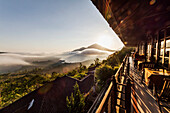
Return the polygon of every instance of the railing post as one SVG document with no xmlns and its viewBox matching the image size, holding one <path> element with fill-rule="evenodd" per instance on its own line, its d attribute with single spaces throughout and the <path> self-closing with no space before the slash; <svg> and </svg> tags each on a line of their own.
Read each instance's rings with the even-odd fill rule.
<svg viewBox="0 0 170 113">
<path fill-rule="evenodd" d="M 117 86 L 115 76 L 113 76 L 112 81 L 113 85 L 111 93 L 111 103 L 112 103 L 111 107 L 111 111 L 112 113 L 116 111 L 117 99 Z"/>
<path fill-rule="evenodd" d="M 110 94 L 108 101 L 108 113 L 112 113 L 112 107 L 111 104 L 112 106 L 111 100 L 111 96 Z"/>
<path fill-rule="evenodd" d="M 122 65 L 123 72 L 121 73 L 124 73 L 124 69 L 125 63 L 123 60 L 123 67 Z"/>
<path fill-rule="evenodd" d="M 130 113 L 131 111 L 131 84 L 130 79 L 127 79 L 127 84 L 125 90 L 125 103 L 126 113 Z"/>
<path fill-rule="evenodd" d="M 125 73 L 125 70 L 127 59 L 128 58 L 126 54 L 124 61 L 123 62 L 123 67 Z"/>
<path fill-rule="evenodd" d="M 126 72 L 128 76 L 129 74 L 129 64 L 128 66 L 129 63 L 127 59 L 127 62 L 126 67 L 127 65 Z"/>
<path fill-rule="evenodd" d="M 128 58 L 127 63 L 127 74 L 129 77 L 130 73 L 130 66 L 129 57 L 126 58 Z"/>
<path fill-rule="evenodd" d="M 118 73 L 117 79 L 119 83 L 121 79 L 120 80 L 121 76 L 121 69 Z"/>
<path fill-rule="evenodd" d="M 125 62 L 126 64 L 127 56 L 126 54 Z"/>
<path fill-rule="evenodd" d="M 145 68 L 142 68 L 142 73 L 143 71 L 141 79 L 141 83 L 145 83 L 142 81 L 146 81 L 144 80 L 145 72 Z"/>
</svg>

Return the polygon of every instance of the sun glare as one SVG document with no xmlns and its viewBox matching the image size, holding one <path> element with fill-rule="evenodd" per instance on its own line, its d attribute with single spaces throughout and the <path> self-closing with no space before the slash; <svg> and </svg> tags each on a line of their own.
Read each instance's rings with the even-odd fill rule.
<svg viewBox="0 0 170 113">
<path fill-rule="evenodd" d="M 112 37 L 108 35 L 101 35 L 98 39 L 97 43 L 102 46 L 110 49 L 113 49 L 113 37 Z"/>
</svg>

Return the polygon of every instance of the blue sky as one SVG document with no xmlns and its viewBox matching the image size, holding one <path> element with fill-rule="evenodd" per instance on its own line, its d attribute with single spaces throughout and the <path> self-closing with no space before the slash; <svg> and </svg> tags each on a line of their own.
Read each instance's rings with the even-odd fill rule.
<svg viewBox="0 0 170 113">
<path fill-rule="evenodd" d="M 75 49 L 83 46 L 87 46 L 96 43 L 96 42 L 102 45 L 111 49 L 117 49 L 123 46 L 122 42 L 119 39 L 112 30 L 99 12 L 90 0 L 0 0 L 0 51 L 19 52 L 53 52 L 58 53 L 67 51 Z M 104 39 L 110 40 L 104 42 Z M 106 43 L 111 42 L 108 44 Z"/>
</svg>

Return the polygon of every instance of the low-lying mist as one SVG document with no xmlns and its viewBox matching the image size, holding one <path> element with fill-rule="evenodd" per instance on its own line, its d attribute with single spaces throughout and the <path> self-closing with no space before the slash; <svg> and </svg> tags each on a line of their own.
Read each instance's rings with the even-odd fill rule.
<svg viewBox="0 0 170 113">
<path fill-rule="evenodd" d="M 112 54 L 112 52 L 104 51 L 96 49 L 86 49 L 82 51 L 70 52 L 68 54 L 68 58 L 67 56 L 64 60 L 67 62 L 71 62 L 72 63 L 77 62 L 81 62 L 89 60 L 95 60 L 93 59 L 99 58 L 101 60 L 106 59 L 108 55 Z"/>
<path fill-rule="evenodd" d="M 62 60 L 63 61 L 66 63 L 72 63 L 88 61 L 92 61 L 97 58 L 98 58 L 101 60 L 105 59 L 109 55 L 113 53 L 111 52 L 94 49 L 86 49 L 82 51 L 68 52 L 61 54 L 53 54 L 55 53 L 49 54 L 40 54 L 22 53 L 1 53 L 0 56 L 0 73 L 4 73 L 11 72 L 18 70 L 24 67 L 33 67 L 31 68 L 40 67 L 47 67 L 50 65 L 56 64 L 60 61 Z"/>
</svg>

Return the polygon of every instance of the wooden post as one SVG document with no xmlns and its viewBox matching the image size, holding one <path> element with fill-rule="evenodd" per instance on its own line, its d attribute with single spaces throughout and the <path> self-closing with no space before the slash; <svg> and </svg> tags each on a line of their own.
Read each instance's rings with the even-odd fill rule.
<svg viewBox="0 0 170 113">
<path fill-rule="evenodd" d="M 144 45 L 144 50 L 145 62 L 147 61 L 147 42 L 145 42 Z"/>
<path fill-rule="evenodd" d="M 170 51 L 169 53 L 169 64 L 168 62 L 169 66 L 168 64 L 168 70 L 170 70 Z"/>
<path fill-rule="evenodd" d="M 142 43 L 140 43 L 139 46 L 139 55 L 141 55 L 143 50 L 142 49 Z"/>
<path fill-rule="evenodd" d="M 112 113 L 116 111 L 117 99 L 117 85 L 116 81 L 115 76 L 113 76 L 112 81 L 113 85 L 111 93 L 111 111 Z"/>
<path fill-rule="evenodd" d="M 127 81 L 127 84 L 125 88 L 125 103 L 126 113 L 130 113 L 131 111 L 131 84 L 130 79 L 127 79 L 126 83 Z"/>
<path fill-rule="evenodd" d="M 122 73 L 124 73 L 124 69 L 125 63 L 123 60 L 123 62 L 122 71 L 123 69 Z"/>
<path fill-rule="evenodd" d="M 153 84 L 153 93 L 154 97 L 156 93 L 156 87 L 154 82 Z"/>
<path fill-rule="evenodd" d="M 143 71 L 141 79 L 141 83 L 143 83 L 143 79 L 145 82 L 144 77 L 145 79 L 145 68 L 142 68 L 142 73 Z"/>
<path fill-rule="evenodd" d="M 158 63 L 160 58 L 159 59 L 160 53 L 160 39 L 159 32 L 157 32 L 157 39 L 156 52 L 156 63 Z"/>
<path fill-rule="evenodd" d="M 127 55 L 125 59 L 125 65 L 127 60 Z"/>
<path fill-rule="evenodd" d="M 165 62 L 165 58 L 166 46 L 166 29 L 164 32 L 164 39 L 163 50 L 162 63 L 164 66 Z"/>
<path fill-rule="evenodd" d="M 128 58 L 127 63 L 127 74 L 129 77 L 130 73 L 130 68 L 129 57 L 126 58 Z"/>
<path fill-rule="evenodd" d="M 150 61 L 153 62 L 154 62 L 154 38 L 152 36 L 151 43 L 151 56 Z"/>
<path fill-rule="evenodd" d="M 122 79 L 120 79 L 122 74 L 121 73 L 122 70 L 121 69 L 118 73 L 118 75 L 117 79 L 119 83 L 121 80 Z"/>
<path fill-rule="evenodd" d="M 139 45 L 138 43 L 137 49 L 137 53 L 139 53 Z"/>
</svg>

